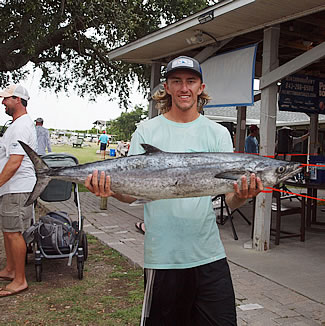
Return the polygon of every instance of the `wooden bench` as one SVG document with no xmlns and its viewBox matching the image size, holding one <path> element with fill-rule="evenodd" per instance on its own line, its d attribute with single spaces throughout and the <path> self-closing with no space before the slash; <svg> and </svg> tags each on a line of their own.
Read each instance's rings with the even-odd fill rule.
<svg viewBox="0 0 325 326">
<path fill-rule="evenodd" d="M 73 147 L 80 147 L 81 149 L 84 140 L 82 138 L 78 138 L 74 143 L 73 141 Z"/>
</svg>

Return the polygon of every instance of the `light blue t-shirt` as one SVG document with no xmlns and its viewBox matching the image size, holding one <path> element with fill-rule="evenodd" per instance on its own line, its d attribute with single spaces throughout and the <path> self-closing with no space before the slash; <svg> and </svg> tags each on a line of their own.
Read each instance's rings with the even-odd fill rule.
<svg viewBox="0 0 325 326">
<path fill-rule="evenodd" d="M 220 239 L 219 232 L 216 222 L 216 217 L 212 207 L 211 196 L 191 198 L 157 200 L 144 205 L 144 219 L 146 228 L 144 250 L 144 267 L 154 269 L 183 269 L 203 265 L 224 258 L 225 254 L 224 248 Z M 141 143 L 150 144 L 164 151 L 175 152 L 233 152 L 233 144 L 229 133 L 226 128 L 200 115 L 197 119 L 189 123 L 178 123 L 171 121 L 162 115 L 141 123 L 133 135 L 130 146 L 129 155 L 144 153 Z"/>
<path fill-rule="evenodd" d="M 109 138 L 106 134 L 102 134 L 99 138 L 99 141 L 102 143 L 107 144 L 109 140 Z"/>
</svg>

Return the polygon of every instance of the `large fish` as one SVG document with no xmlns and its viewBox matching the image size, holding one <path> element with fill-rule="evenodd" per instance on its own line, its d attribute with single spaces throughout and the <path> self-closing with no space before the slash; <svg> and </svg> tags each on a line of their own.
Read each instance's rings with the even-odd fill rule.
<svg viewBox="0 0 325 326">
<path fill-rule="evenodd" d="M 114 192 L 131 195 L 148 201 L 162 199 L 211 196 L 232 192 L 234 182 L 240 183 L 240 177 L 244 175 L 248 177 L 252 172 L 261 179 L 264 186 L 273 186 L 293 176 L 301 171 L 300 163 L 282 161 L 248 154 L 201 152 L 177 153 L 164 152 L 148 144 L 141 144 L 146 151 L 144 154 L 83 164 L 71 167 L 57 168 L 51 168 L 27 145 L 20 141 L 19 142 L 33 163 L 36 172 L 37 182 L 26 204 L 31 204 L 43 191 L 51 179 L 59 179 L 83 184 L 87 176 L 95 170 L 102 171 L 111 176 L 111 188 Z"/>
</svg>

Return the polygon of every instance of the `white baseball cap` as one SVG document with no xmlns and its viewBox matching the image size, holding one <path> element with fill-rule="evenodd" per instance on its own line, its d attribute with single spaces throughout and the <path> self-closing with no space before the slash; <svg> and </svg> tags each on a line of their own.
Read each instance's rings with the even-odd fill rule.
<svg viewBox="0 0 325 326">
<path fill-rule="evenodd" d="M 1 92 L 0 93 L 0 97 L 5 97 L 3 98 L 14 96 L 21 98 L 27 101 L 30 99 L 28 92 L 26 88 L 19 84 L 11 84 L 13 85 L 9 85 L 6 89 Z"/>
</svg>

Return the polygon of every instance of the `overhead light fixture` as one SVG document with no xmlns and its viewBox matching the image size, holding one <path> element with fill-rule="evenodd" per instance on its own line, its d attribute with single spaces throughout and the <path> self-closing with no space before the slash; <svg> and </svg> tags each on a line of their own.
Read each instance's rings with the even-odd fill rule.
<svg viewBox="0 0 325 326">
<path fill-rule="evenodd" d="M 311 48 L 313 44 L 313 42 L 312 41 L 302 40 L 302 44 L 307 48 Z"/>
<path fill-rule="evenodd" d="M 214 19 L 214 10 L 212 10 L 208 12 L 203 14 L 198 17 L 198 20 L 200 24 L 204 24 Z"/>
<path fill-rule="evenodd" d="M 202 33 L 203 32 L 198 30 L 194 33 L 196 34 L 188 38 L 186 38 L 186 40 L 189 45 L 196 44 L 200 44 L 204 42 L 204 38 Z"/>
</svg>

